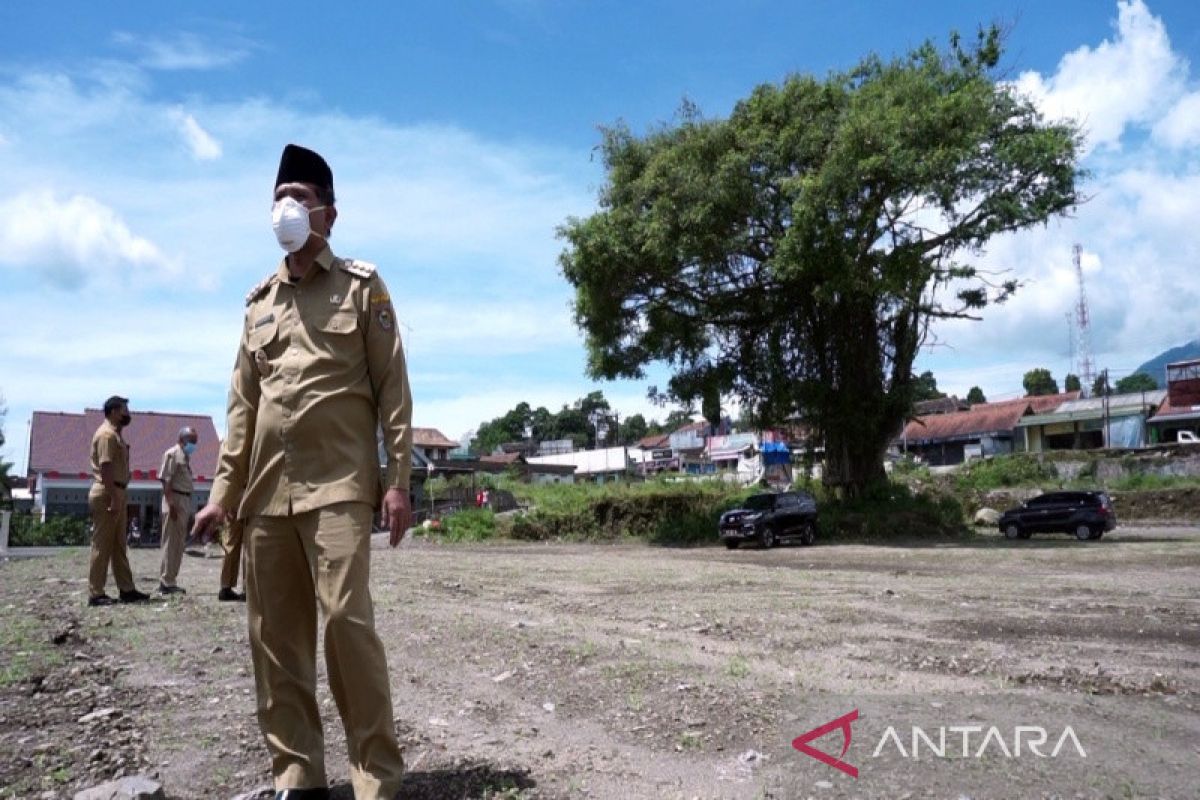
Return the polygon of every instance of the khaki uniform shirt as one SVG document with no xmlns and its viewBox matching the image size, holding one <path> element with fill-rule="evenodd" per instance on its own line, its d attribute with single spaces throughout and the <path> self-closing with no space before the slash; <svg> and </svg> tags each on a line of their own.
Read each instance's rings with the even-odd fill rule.
<svg viewBox="0 0 1200 800">
<path fill-rule="evenodd" d="M 95 482 L 89 493 L 98 494 L 104 492 L 101 465 L 107 463 L 112 464 L 112 480 L 121 488 L 126 487 L 130 479 L 129 456 L 129 446 L 123 439 L 120 431 L 106 419 L 96 431 L 91 442 L 91 468 Z"/>
<path fill-rule="evenodd" d="M 411 399 L 404 355 L 389 292 L 371 264 L 336 258 L 327 247 L 301 281 L 292 282 L 285 261 L 248 295 L 244 329 L 234 369 L 228 403 L 228 427 L 210 500 L 243 519 L 258 515 L 279 516 L 306 512 L 339 502 L 360 501 L 377 506 L 381 498 L 379 430 L 387 466 L 383 486 L 408 490 L 411 466 Z"/>
<path fill-rule="evenodd" d="M 164 453 L 163 460 L 158 473 L 161 481 L 173 492 L 189 495 L 194 491 L 194 483 L 190 460 L 181 445 L 177 444 Z"/>
</svg>

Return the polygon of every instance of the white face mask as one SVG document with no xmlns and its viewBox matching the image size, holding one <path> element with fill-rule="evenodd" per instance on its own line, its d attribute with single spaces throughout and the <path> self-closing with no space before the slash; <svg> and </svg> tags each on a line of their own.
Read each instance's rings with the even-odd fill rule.
<svg viewBox="0 0 1200 800">
<path fill-rule="evenodd" d="M 287 253 L 294 253 L 301 249 L 313 232 L 310 225 L 310 212 L 323 210 L 325 206 L 309 209 L 293 197 L 285 197 L 274 203 L 272 210 L 272 226 L 279 244 Z"/>
</svg>

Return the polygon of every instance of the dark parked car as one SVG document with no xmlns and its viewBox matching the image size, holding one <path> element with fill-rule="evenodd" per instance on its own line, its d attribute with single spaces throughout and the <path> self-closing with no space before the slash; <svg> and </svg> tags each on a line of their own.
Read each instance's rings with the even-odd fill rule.
<svg viewBox="0 0 1200 800">
<path fill-rule="evenodd" d="M 1028 539 L 1033 533 L 1050 532 L 1060 532 L 1073 533 L 1079 540 L 1098 539 L 1107 531 L 1116 527 L 1117 521 L 1112 502 L 1106 493 L 1094 491 L 1064 491 L 1043 494 L 1003 513 L 998 523 L 1000 531 L 1009 539 Z"/>
<path fill-rule="evenodd" d="M 737 548 L 742 542 L 755 541 L 768 548 L 787 540 L 795 540 L 804 545 L 812 544 L 816 534 L 817 508 L 815 499 L 806 492 L 784 492 L 771 494 L 757 494 L 748 498 L 741 507 L 726 512 L 721 516 L 719 524 L 719 536 L 728 549 Z"/>
</svg>

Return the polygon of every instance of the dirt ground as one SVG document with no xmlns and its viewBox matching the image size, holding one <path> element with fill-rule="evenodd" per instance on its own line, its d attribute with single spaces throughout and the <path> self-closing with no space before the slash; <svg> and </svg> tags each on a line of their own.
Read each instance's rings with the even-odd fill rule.
<svg viewBox="0 0 1200 800">
<path fill-rule="evenodd" d="M 379 542 L 372 567 L 378 623 L 388 648 L 397 721 L 410 769 L 403 797 L 421 798 L 512 798 L 1197 797 L 1200 775 L 1200 528 L 1121 528 L 1095 543 L 1049 536 L 1014 543 L 988 534 L 966 544 L 821 544 L 772 550 L 547 544 L 446 545 L 422 541 L 393 552 Z M 269 784 L 268 759 L 256 727 L 243 605 L 216 602 L 219 559 L 186 558 L 181 578 L 188 595 L 144 605 L 86 608 L 86 551 L 74 550 L 49 558 L 18 559 L 0 567 L 0 797 L 63 798 L 115 775 L 157 775 L 169 798 L 229 798 Z M 859 772 L 856 778 L 792 747 L 793 738 L 857 710 L 843 761 Z M 350 798 L 343 737 L 331 698 L 321 686 L 330 777 L 339 798 Z M 134 550 L 131 557 L 140 588 L 154 588 L 158 551 Z M 843 735 L 836 728 L 810 745 L 838 757 Z"/>
</svg>

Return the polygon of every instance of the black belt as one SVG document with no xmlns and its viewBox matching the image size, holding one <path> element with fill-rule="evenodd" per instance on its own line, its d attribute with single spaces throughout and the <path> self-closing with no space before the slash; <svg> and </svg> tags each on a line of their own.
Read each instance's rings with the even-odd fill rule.
<svg viewBox="0 0 1200 800">
<path fill-rule="evenodd" d="M 172 493 L 177 495 L 184 496 L 191 496 L 193 492 L 184 492 L 171 489 Z"/>
<path fill-rule="evenodd" d="M 122 489 L 126 489 L 128 484 L 114 481 L 113 484 L 117 487 Z"/>
</svg>

